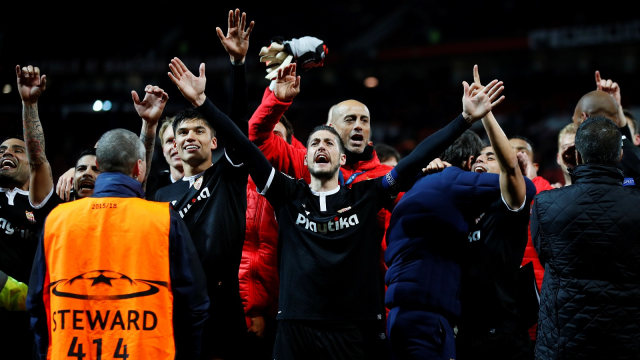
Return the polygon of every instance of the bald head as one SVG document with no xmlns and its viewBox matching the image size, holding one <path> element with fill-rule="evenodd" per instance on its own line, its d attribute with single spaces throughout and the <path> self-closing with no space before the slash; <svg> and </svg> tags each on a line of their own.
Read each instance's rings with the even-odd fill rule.
<svg viewBox="0 0 640 360">
<path fill-rule="evenodd" d="M 578 125 L 583 122 L 586 118 L 594 116 L 600 116 L 605 117 L 617 123 L 619 122 L 618 118 L 619 114 L 618 109 L 618 105 L 614 98 L 606 92 L 599 90 L 595 90 L 586 94 L 581 98 L 576 106 L 572 120 Z"/>
<path fill-rule="evenodd" d="M 332 126 L 339 134 L 346 149 L 355 153 L 362 153 L 370 140 L 370 114 L 368 108 L 362 103 L 356 100 L 345 100 L 331 107 L 328 116 L 327 125 Z"/>
</svg>

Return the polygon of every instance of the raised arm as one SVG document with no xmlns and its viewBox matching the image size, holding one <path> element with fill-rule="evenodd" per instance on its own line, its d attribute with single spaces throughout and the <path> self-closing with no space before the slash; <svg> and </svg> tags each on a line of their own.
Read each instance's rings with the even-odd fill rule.
<svg viewBox="0 0 640 360">
<path fill-rule="evenodd" d="M 524 178 L 519 165 L 516 153 L 502 129 L 491 111 L 490 110 L 482 120 L 483 126 L 488 136 L 500 168 L 499 181 L 502 196 L 509 208 L 514 209 L 519 209 L 525 201 L 526 193 L 526 186 Z M 482 86 L 480 80 L 478 66 L 474 65 L 473 71 L 474 79 L 474 84 Z"/>
<path fill-rule="evenodd" d="M 38 113 L 38 100 L 40 96 L 46 88 L 46 75 L 40 75 L 40 69 L 31 65 L 21 68 L 18 64 L 16 67 L 17 83 L 23 106 L 22 116 L 24 137 L 30 166 L 29 196 L 31 203 L 35 206 L 40 205 L 47 197 L 51 192 L 53 188 L 53 180 L 51 167 L 45 155 L 45 142 L 43 128 L 40 121 Z"/>
<path fill-rule="evenodd" d="M 142 120 L 142 125 L 140 137 L 145 147 L 146 155 L 146 172 L 142 188 L 146 188 L 147 178 L 151 169 L 151 165 L 156 137 L 156 131 L 158 123 L 168 100 L 168 94 L 162 89 L 157 86 L 147 85 L 144 90 L 146 94 L 141 101 L 136 91 L 132 89 L 131 93 L 135 109 Z"/>
<path fill-rule="evenodd" d="M 504 101 L 504 96 L 499 96 L 504 88 L 501 81 L 494 80 L 483 88 L 477 84 L 470 85 L 463 80 L 463 96 L 462 100 L 463 110 L 461 114 L 446 126 L 425 139 L 407 156 L 402 159 L 391 172 L 390 178 L 401 183 L 399 190 L 403 191 L 412 185 L 416 178 L 423 168 L 425 164 L 437 157 L 467 129 L 474 122 L 482 118 L 495 106 Z"/>
<path fill-rule="evenodd" d="M 241 160 L 248 166 L 249 173 L 259 189 L 266 185 L 273 168 L 255 144 L 253 144 L 235 123 L 225 114 L 221 111 L 208 99 L 204 93 L 206 85 L 205 69 L 204 64 L 200 64 L 200 76 L 196 77 L 189 71 L 179 58 L 172 58 L 170 66 L 171 71 L 168 74 L 171 80 L 178 88 L 187 101 L 199 109 L 215 129 L 220 136 L 224 138 L 227 143 L 236 148 L 236 152 Z"/>
</svg>

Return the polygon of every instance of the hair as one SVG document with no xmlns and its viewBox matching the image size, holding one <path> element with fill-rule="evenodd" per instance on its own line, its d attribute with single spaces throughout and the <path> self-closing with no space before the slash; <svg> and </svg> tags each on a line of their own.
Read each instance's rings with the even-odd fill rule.
<svg viewBox="0 0 640 360">
<path fill-rule="evenodd" d="M 291 123 L 285 116 L 286 115 L 282 115 L 279 121 L 284 127 L 287 132 L 286 137 L 286 139 L 287 143 L 291 144 L 293 133 L 293 127 Z"/>
<path fill-rule="evenodd" d="M 468 160 L 470 156 L 477 157 L 485 146 L 485 144 L 481 139 L 478 134 L 473 131 L 468 129 L 451 145 L 440 155 L 441 160 L 448 162 L 454 166 L 461 168 L 463 163 Z"/>
<path fill-rule="evenodd" d="M 84 157 L 85 156 L 90 156 L 88 155 L 96 156 L 96 149 L 94 148 L 90 148 L 82 150 L 76 158 L 75 164 L 77 165 L 78 161 Z"/>
<path fill-rule="evenodd" d="M 312 130 L 307 140 L 307 149 L 309 146 L 309 142 L 313 134 L 314 134 L 319 131 L 324 130 L 331 132 L 336 138 L 339 149 L 341 154 L 345 154 L 345 149 L 340 136 L 337 131 L 333 127 L 326 125 L 319 125 L 312 129 Z"/>
<path fill-rule="evenodd" d="M 387 144 L 383 143 L 378 143 L 374 145 L 374 146 L 378 159 L 382 162 L 394 157 L 399 161 L 401 158 L 399 151 L 395 148 Z"/>
<path fill-rule="evenodd" d="M 563 127 L 560 131 L 558 135 L 558 149 L 560 149 L 562 145 L 561 144 L 561 140 L 564 135 L 569 134 L 575 134 L 577 130 L 578 126 L 578 125 L 572 122 Z"/>
<path fill-rule="evenodd" d="M 138 159 L 145 160 L 145 149 L 141 140 L 132 132 L 128 130 L 119 128 L 108 131 L 101 136 L 97 144 L 96 155 L 101 172 L 118 172 L 127 175 L 131 175 Z"/>
<path fill-rule="evenodd" d="M 215 136 L 215 131 L 214 129 L 204 115 L 196 109 L 186 109 L 176 114 L 173 120 L 172 127 L 174 131 L 174 135 L 177 131 L 177 128 L 182 122 L 192 120 L 198 119 L 202 120 L 211 131 L 212 137 Z"/>
<path fill-rule="evenodd" d="M 165 117 L 162 121 L 161 125 L 158 132 L 158 136 L 160 139 L 160 141 L 162 141 L 163 135 L 167 128 L 171 126 L 173 130 L 173 122 L 175 118 L 175 116 L 172 117 Z"/>
<path fill-rule="evenodd" d="M 593 164 L 614 165 L 619 161 L 622 145 L 621 133 L 613 121 L 603 116 L 594 116 L 586 119 L 577 129 L 575 143 L 576 149 L 582 158 L 583 162 L 589 164 Z"/>
<path fill-rule="evenodd" d="M 629 121 L 633 123 L 633 130 L 632 135 L 636 135 L 636 134 L 640 133 L 640 131 L 638 128 L 638 122 L 637 120 L 629 110 L 625 109 L 623 111 L 624 115 L 627 119 Z"/>
</svg>

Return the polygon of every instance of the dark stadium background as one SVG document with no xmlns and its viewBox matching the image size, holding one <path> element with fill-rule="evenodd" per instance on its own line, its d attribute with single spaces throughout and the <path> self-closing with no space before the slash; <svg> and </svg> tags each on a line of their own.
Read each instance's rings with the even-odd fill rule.
<svg viewBox="0 0 640 360">
<path fill-rule="evenodd" d="M 302 73 L 302 91 L 287 113 L 299 138 L 305 139 L 310 128 L 325 121 L 329 106 L 348 97 L 367 103 L 372 115 L 372 141 L 389 143 L 405 155 L 416 143 L 455 117 L 461 110 L 462 80 L 472 81 L 472 64 L 478 64 L 483 82 L 497 77 L 505 82 L 506 101 L 494 112 L 508 136 L 523 135 L 535 142 L 537 159 L 541 164 L 541 174 L 553 182 L 562 179 L 555 161 L 557 131 L 568 122 L 579 97 L 594 88 L 594 70 L 600 70 L 603 77 L 617 80 L 622 90 L 623 105 L 640 118 L 640 91 L 637 74 L 640 66 L 640 15 L 627 4 L 601 4 L 599 9 L 572 2 L 466 1 L 350 1 L 237 3 L 184 1 L 175 3 L 87 2 L 80 6 L 52 4 L 47 7 L 4 9 L 0 26 L 0 85 L 5 92 L 0 93 L 0 136 L 21 134 L 21 107 L 15 84 L 14 65 L 37 65 L 48 76 L 48 88 L 40 101 L 40 113 L 46 137 L 46 151 L 56 178 L 70 167 L 79 149 L 92 146 L 103 131 L 120 126 L 139 133 L 140 122 L 133 108 L 130 91 L 142 92 L 146 84 L 160 85 L 171 96 L 165 114 L 170 116 L 187 105 L 167 75 L 169 59 L 180 56 L 194 72 L 201 61 L 207 63 L 207 94 L 221 106 L 226 105 L 229 83 L 228 58 L 215 33 L 216 25 L 226 31 L 228 10 L 238 7 L 257 23 L 252 34 L 247 64 L 251 112 L 258 104 L 268 82 L 257 52 L 275 36 L 288 38 L 312 35 L 324 40 L 330 49 L 324 68 Z M 107 112 L 93 112 L 92 103 L 97 100 L 110 100 L 114 106 Z M 364 79 L 373 76 L 380 82 L 376 88 L 364 87 Z M 479 123 L 473 128 L 484 134 Z"/>
</svg>

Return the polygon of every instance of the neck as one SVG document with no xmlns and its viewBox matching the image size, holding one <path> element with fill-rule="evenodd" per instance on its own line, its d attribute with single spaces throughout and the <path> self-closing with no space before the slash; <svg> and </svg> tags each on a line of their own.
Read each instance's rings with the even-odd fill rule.
<svg viewBox="0 0 640 360">
<path fill-rule="evenodd" d="M 570 185 L 572 184 L 572 180 L 570 175 L 566 172 L 563 172 L 564 182 L 565 186 Z"/>
<path fill-rule="evenodd" d="M 199 174 L 203 172 L 207 169 L 212 166 L 212 164 L 211 159 L 205 159 L 207 160 L 201 162 L 194 166 L 191 165 L 183 161 L 184 176 L 188 177 L 191 176 Z"/>
<path fill-rule="evenodd" d="M 373 154 L 373 147 L 369 145 L 367 145 L 363 150 L 361 153 L 353 152 L 345 148 L 345 153 L 347 158 L 346 162 L 346 166 L 347 165 L 353 164 L 360 161 L 370 160 Z"/>
<path fill-rule="evenodd" d="M 21 184 L 12 180 L 13 179 L 2 179 L 2 181 L 0 181 L 0 187 L 8 189 L 12 189 L 16 188 L 27 191 L 29 190 L 29 181 L 27 181 Z"/>
<path fill-rule="evenodd" d="M 172 167 L 169 168 L 170 172 L 170 175 L 173 180 L 176 181 L 182 178 L 184 174 L 184 172 L 176 168 Z"/>
<path fill-rule="evenodd" d="M 310 185 L 309 185 L 312 190 L 318 192 L 322 192 L 332 190 L 339 186 L 338 174 L 336 173 L 332 178 L 328 179 L 323 179 L 312 176 L 311 179 Z"/>
</svg>

